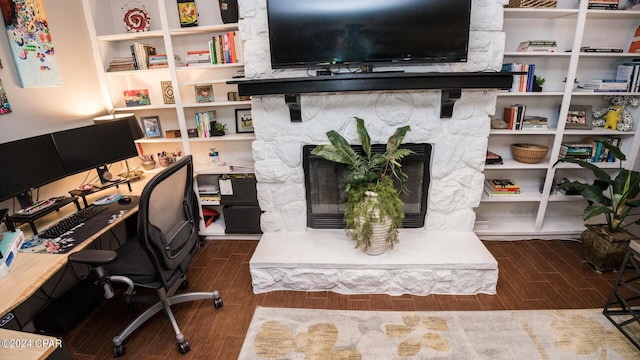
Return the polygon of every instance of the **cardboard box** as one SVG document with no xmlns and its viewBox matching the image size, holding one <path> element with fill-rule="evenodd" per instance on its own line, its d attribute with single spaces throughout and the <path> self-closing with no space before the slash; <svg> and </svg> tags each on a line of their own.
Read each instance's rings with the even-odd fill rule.
<svg viewBox="0 0 640 360">
<path fill-rule="evenodd" d="M 180 130 L 167 130 L 165 133 L 165 137 L 168 138 L 179 138 L 181 137 L 181 133 Z"/>
<path fill-rule="evenodd" d="M 7 276 L 9 272 L 13 265 L 16 256 L 19 251 L 21 246 L 24 241 L 24 233 L 20 230 L 13 232 L 6 232 L 2 233 L 3 237 L 0 241 L 0 252 L 2 256 L 0 266 L 0 278 Z"/>
</svg>

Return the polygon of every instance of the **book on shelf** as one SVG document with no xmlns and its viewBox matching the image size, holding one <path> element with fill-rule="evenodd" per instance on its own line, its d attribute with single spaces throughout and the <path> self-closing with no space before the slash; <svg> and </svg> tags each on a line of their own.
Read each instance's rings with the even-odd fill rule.
<svg viewBox="0 0 640 360">
<path fill-rule="evenodd" d="M 618 8 L 618 0 L 589 0 L 588 5 L 588 9 L 613 10 L 617 10 Z"/>
<path fill-rule="evenodd" d="M 507 124 L 507 128 L 511 130 L 521 130 L 523 122 L 525 117 L 526 109 L 526 105 L 520 104 L 514 104 L 504 108 L 503 113 L 503 121 Z"/>
<path fill-rule="evenodd" d="M 580 48 L 581 53 L 582 52 L 586 52 L 605 53 L 622 53 L 623 49 L 622 48 L 610 47 L 596 47 L 584 46 Z"/>
<path fill-rule="evenodd" d="M 501 68 L 501 71 L 510 72 L 518 72 L 523 74 L 513 75 L 513 79 L 511 89 L 510 87 L 509 92 L 532 92 L 535 79 L 535 64 L 511 63 L 504 63 Z"/>
<path fill-rule="evenodd" d="M 253 173 L 254 171 L 254 163 L 253 159 L 243 158 L 244 159 L 239 159 L 234 161 L 229 164 L 230 171 L 234 172 L 243 173 Z"/>
<path fill-rule="evenodd" d="M 197 137 L 210 137 L 211 135 L 212 124 L 217 120 L 216 115 L 216 110 L 209 110 L 211 111 L 200 112 L 196 112 L 195 114 Z"/>
<path fill-rule="evenodd" d="M 542 116 L 531 115 L 529 116 L 524 116 L 522 123 L 521 130 L 527 129 L 539 129 L 541 130 L 548 129 L 548 120 L 547 118 Z"/>
<path fill-rule="evenodd" d="M 501 156 L 497 154 L 487 150 L 486 155 L 485 165 L 498 164 L 503 164 L 503 160 Z"/>
<path fill-rule="evenodd" d="M 640 76 L 640 61 L 631 61 L 633 62 L 628 62 L 618 65 L 616 75 L 616 80 L 627 81 L 627 92 L 638 92 L 640 84 L 639 80 Z"/>
<path fill-rule="evenodd" d="M 151 55 L 156 55 L 156 48 L 148 44 L 138 42 L 134 42 L 130 47 L 131 54 L 134 61 L 134 65 L 137 70 L 143 70 L 149 68 L 148 57 Z"/>
<path fill-rule="evenodd" d="M 614 162 L 615 159 L 608 149 L 602 145 L 602 142 L 606 142 L 613 145 L 619 147 L 621 142 L 621 138 L 613 136 L 591 136 L 583 139 L 584 142 L 593 145 L 593 150 L 591 158 L 588 160 L 591 162 Z"/>
<path fill-rule="evenodd" d="M 560 149 L 559 154 L 559 158 L 564 159 L 576 159 L 589 160 L 593 153 L 593 144 L 589 143 L 562 143 Z"/>
<path fill-rule="evenodd" d="M 519 52 L 556 52 L 557 46 L 557 42 L 554 40 L 528 40 L 519 43 L 517 50 Z"/>
<path fill-rule="evenodd" d="M 237 31 L 232 31 L 220 35 L 214 36 L 212 38 L 208 43 L 209 47 L 210 61 L 211 64 L 224 64 L 237 63 L 242 61 L 242 46 L 236 44 L 239 42 Z"/>
<path fill-rule="evenodd" d="M 633 37 L 630 45 L 628 51 L 628 53 L 640 53 L 640 26 L 638 26 L 634 31 Z"/>
<path fill-rule="evenodd" d="M 515 180 L 511 179 L 485 179 L 485 186 L 489 188 L 494 190 L 515 189 L 520 189 L 519 185 Z"/>
<path fill-rule="evenodd" d="M 610 79 L 593 79 L 595 80 L 590 80 L 583 84 L 578 86 L 578 88 L 584 91 L 603 92 L 627 92 L 628 84 L 626 80 Z"/>
</svg>

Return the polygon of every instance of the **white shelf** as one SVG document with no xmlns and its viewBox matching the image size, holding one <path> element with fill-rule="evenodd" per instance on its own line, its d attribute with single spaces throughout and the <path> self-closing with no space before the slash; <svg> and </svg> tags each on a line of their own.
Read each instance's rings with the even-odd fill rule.
<svg viewBox="0 0 640 360">
<path fill-rule="evenodd" d="M 589 80 L 615 77 L 618 64 L 640 56 L 632 53 L 602 53 L 580 52 L 582 46 L 623 48 L 626 52 L 634 30 L 640 23 L 640 11 L 587 10 L 587 1 L 577 2 L 577 9 L 555 8 L 504 8 L 504 30 L 506 34 L 506 49 L 503 61 L 535 64 L 535 74 L 546 78 L 542 92 L 501 92 L 497 93 L 496 117 L 502 116 L 502 108 L 514 103 L 527 105 L 527 115 L 547 116 L 551 128 L 546 130 L 512 130 L 490 129 L 488 149 L 503 156 L 503 165 L 485 165 L 486 177 L 512 178 L 522 185 L 522 194 L 518 197 L 490 197 L 484 194 L 476 211 L 478 216 L 489 221 L 489 228 L 475 230 L 482 239 L 575 238 L 585 229 L 582 214 L 587 202 L 580 196 L 540 193 L 538 184 L 543 183 L 548 192 L 558 176 L 578 176 L 593 180 L 591 171 L 570 163 L 556 163 L 561 144 L 568 141 L 575 142 L 591 136 L 613 136 L 622 138 L 621 147 L 627 157 L 626 166 L 633 166 L 640 150 L 640 141 L 636 131 L 640 117 L 640 108 L 627 107 L 634 119 L 634 131 L 624 132 L 601 128 L 585 129 L 564 129 L 564 119 L 570 105 L 590 105 L 595 109 L 606 107 L 608 103 L 602 99 L 602 95 L 623 95 L 640 96 L 640 93 L 594 92 L 581 91 L 567 84 Z M 511 158 L 510 143 L 529 142 L 547 145 L 550 149 L 546 159 L 539 164 L 522 164 Z M 554 53 L 535 52 L 531 53 L 514 51 L 520 42 L 533 39 L 552 39 L 558 42 L 558 51 Z M 595 163 L 613 176 L 621 163 Z M 571 6 L 567 1 L 559 6 Z"/>
<path fill-rule="evenodd" d="M 82 0 L 87 26 L 107 111 L 135 112 L 137 116 L 157 115 L 161 118 L 161 128 L 181 130 L 182 138 L 158 138 L 140 139 L 135 142 L 147 153 L 156 153 L 167 148 L 176 148 L 193 156 L 196 168 L 207 173 L 232 173 L 228 167 L 213 168 L 205 163 L 208 149 L 213 143 L 223 155 L 223 161 L 233 160 L 252 156 L 251 141 L 255 140 L 254 134 L 228 134 L 222 137 L 200 138 L 188 138 L 188 129 L 195 128 L 195 112 L 208 108 L 215 108 L 217 120 L 233 129 L 236 121 L 234 107 L 251 108 L 251 101 L 218 101 L 207 103 L 195 103 L 193 84 L 216 84 L 213 90 L 215 99 L 227 99 L 227 94 L 238 86 L 226 84 L 244 67 L 243 63 L 190 66 L 176 66 L 175 55 L 186 61 L 185 55 L 189 50 L 208 49 L 208 41 L 214 36 L 233 31 L 238 31 L 238 23 L 225 24 L 221 21 L 218 2 L 198 2 L 198 26 L 180 28 L 177 6 L 173 3 L 157 0 L 143 0 L 144 5 L 152 20 L 150 32 L 127 33 L 121 18 L 121 7 L 124 1 Z M 111 72 L 104 71 L 113 57 L 131 56 L 130 45 L 135 42 L 143 42 L 155 47 L 158 53 L 166 53 L 169 59 L 168 67 L 142 70 Z M 124 106 L 123 91 L 129 89 L 148 89 L 152 105 L 131 107 Z M 203 222 L 201 228 L 202 235 L 225 239 L 224 219 L 205 229 Z M 162 81 L 170 81 L 176 104 L 164 104 Z M 260 235 L 250 235 L 243 238 L 259 239 Z M 149 173 L 159 172 L 162 168 L 158 167 Z M 242 41 L 238 40 L 235 46 L 243 46 Z M 244 237 L 234 234 L 233 239 Z"/>
</svg>

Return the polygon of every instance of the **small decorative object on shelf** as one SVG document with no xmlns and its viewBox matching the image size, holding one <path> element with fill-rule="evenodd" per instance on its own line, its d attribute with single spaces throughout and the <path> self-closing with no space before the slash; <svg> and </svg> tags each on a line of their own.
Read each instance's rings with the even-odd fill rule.
<svg viewBox="0 0 640 360">
<path fill-rule="evenodd" d="M 176 159 L 172 154 L 168 154 L 168 153 L 164 151 L 160 153 L 158 153 L 158 161 L 160 166 L 165 167 L 166 167 L 172 164 L 176 161 Z"/>
<path fill-rule="evenodd" d="M 533 144 L 519 143 L 517 144 L 512 144 L 511 147 L 514 158 L 518 161 L 524 163 L 532 164 L 541 162 L 547 154 L 549 149 L 546 145 Z"/>
<path fill-rule="evenodd" d="M 220 11 L 222 19 L 224 24 L 230 23 L 234 23 L 238 22 L 239 15 L 238 10 L 238 5 L 237 0 L 219 0 Z"/>
<path fill-rule="evenodd" d="M 592 109 L 590 105 L 570 105 L 568 112 L 567 112 L 565 128 L 568 129 L 591 129 L 592 127 L 591 115 Z"/>
<path fill-rule="evenodd" d="M 254 131 L 252 119 L 251 109 L 235 109 L 236 125 L 236 133 L 253 133 Z"/>
<path fill-rule="evenodd" d="M 138 1 L 131 1 L 123 6 L 122 10 L 124 14 L 124 22 L 127 32 L 142 32 L 150 30 L 150 18 L 143 4 Z"/>
<path fill-rule="evenodd" d="M 159 116 L 145 116 L 140 118 L 141 124 L 147 138 L 158 138 L 162 137 L 162 132 L 160 123 Z"/>
<path fill-rule="evenodd" d="M 218 151 L 214 148 L 210 148 L 209 151 L 209 163 L 214 167 L 218 167 L 219 165 L 219 155 Z"/>
<path fill-rule="evenodd" d="M 195 95 L 196 101 L 197 103 L 212 102 L 214 101 L 213 86 L 209 84 L 205 85 L 195 85 Z"/>
<path fill-rule="evenodd" d="M 603 99 L 612 102 L 608 107 L 599 109 L 593 111 L 593 120 L 592 125 L 595 127 L 611 128 L 612 130 L 625 131 L 629 131 L 633 129 L 633 119 L 630 112 L 625 108 L 628 106 L 636 107 L 640 104 L 640 100 L 636 97 L 624 95 L 604 95 Z"/>
<path fill-rule="evenodd" d="M 196 8 L 195 1 L 191 0 L 177 0 L 177 2 L 179 17 L 181 27 L 191 27 L 198 26 L 198 16 Z"/>
<path fill-rule="evenodd" d="M 175 100 L 174 93 L 171 81 L 161 81 L 161 87 L 163 96 L 164 104 L 175 104 Z"/>
<path fill-rule="evenodd" d="M 156 165 L 156 161 L 154 160 L 153 155 L 143 155 L 140 157 L 141 161 L 141 166 L 146 170 L 150 170 L 154 169 Z"/>
<path fill-rule="evenodd" d="M 545 83 L 546 79 L 540 76 L 535 75 L 534 77 L 534 81 L 532 85 L 532 92 L 542 92 L 544 83 Z"/>
<path fill-rule="evenodd" d="M 148 89 L 140 89 L 138 90 L 124 90 L 123 92 L 125 101 L 125 105 L 128 107 L 142 106 L 147 105 L 151 105 L 151 103 Z"/>
</svg>

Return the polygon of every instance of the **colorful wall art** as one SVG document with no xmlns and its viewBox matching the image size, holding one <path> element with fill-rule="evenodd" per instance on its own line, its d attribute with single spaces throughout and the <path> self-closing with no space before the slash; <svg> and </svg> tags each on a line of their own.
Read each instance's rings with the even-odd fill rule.
<svg viewBox="0 0 640 360">
<path fill-rule="evenodd" d="M 0 6 L 18 75 L 23 88 L 58 86 L 62 85 L 60 74 L 42 0 L 23 0 L 19 1 L 5 0 L 0 0 Z"/>
</svg>

